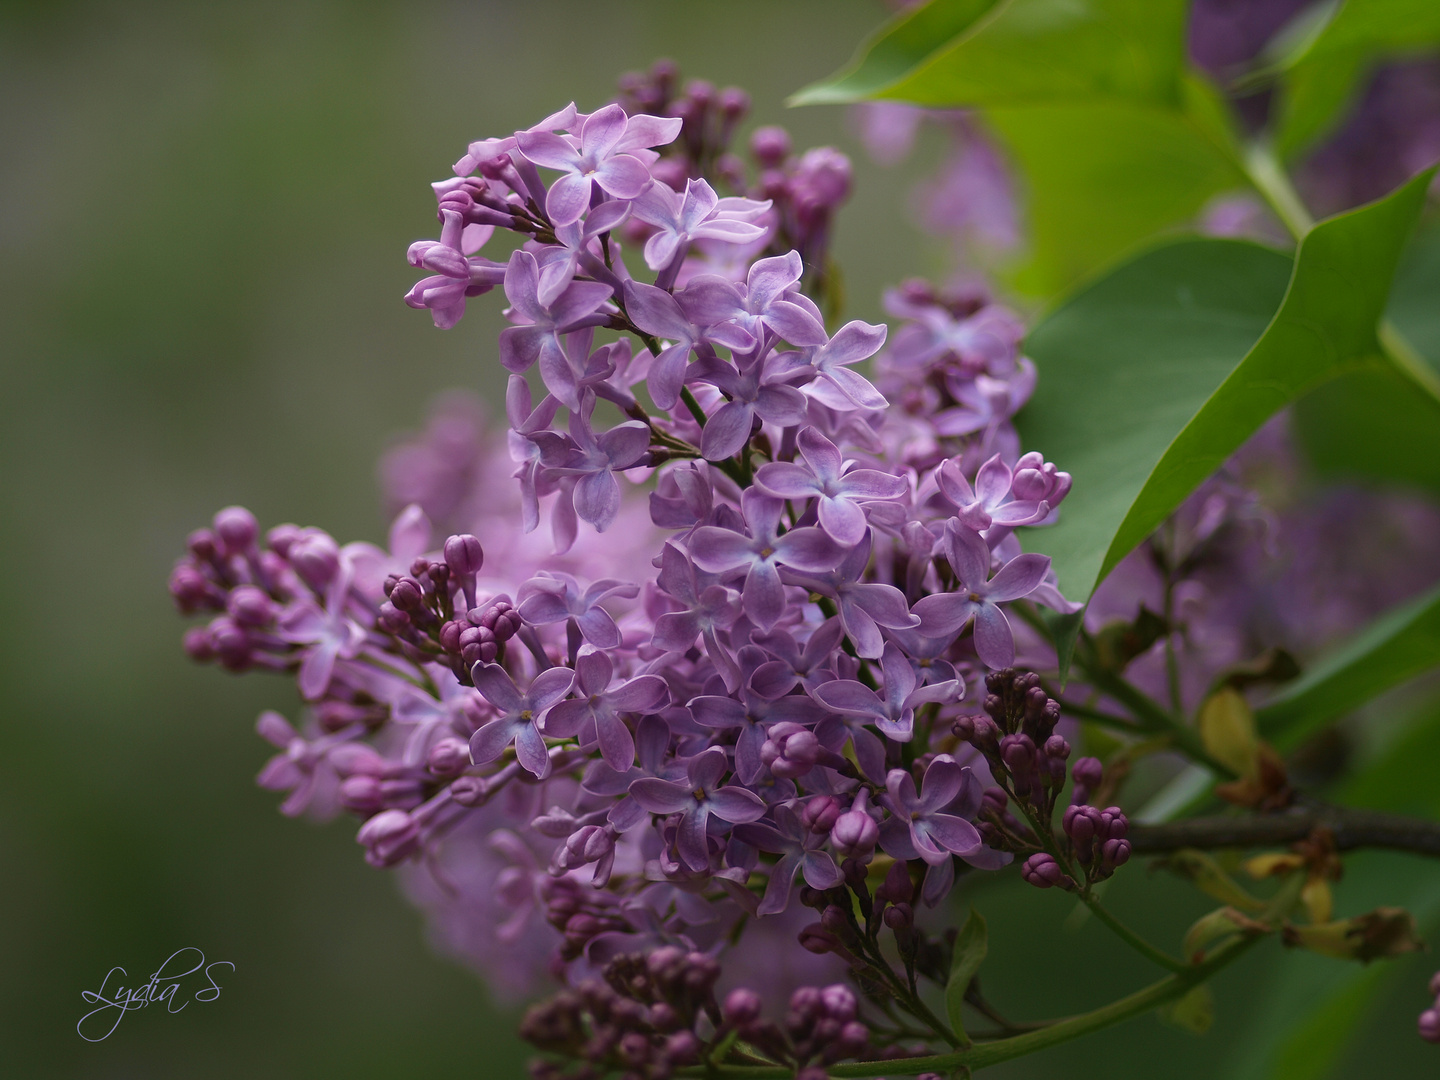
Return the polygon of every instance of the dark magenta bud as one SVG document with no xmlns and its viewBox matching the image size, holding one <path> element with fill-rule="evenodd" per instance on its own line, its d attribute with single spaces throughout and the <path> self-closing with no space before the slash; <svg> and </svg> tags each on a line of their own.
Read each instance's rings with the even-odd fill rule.
<svg viewBox="0 0 1440 1080">
<path fill-rule="evenodd" d="M 1071 774 L 1076 786 L 1082 786 L 1092 791 L 1100 785 L 1103 779 L 1103 766 L 1099 759 L 1094 757 L 1083 757 L 1078 759 L 1071 768 Z"/>
<path fill-rule="evenodd" d="M 385 805 L 380 780 L 373 776 L 365 774 L 356 774 L 347 778 L 341 783 L 339 797 L 341 805 L 350 812 L 368 815 L 378 812 Z"/>
<path fill-rule="evenodd" d="M 201 528 L 190 533 L 186 542 L 187 549 L 194 558 L 202 562 L 211 562 L 217 555 L 217 539 L 211 530 Z"/>
<path fill-rule="evenodd" d="M 377 617 L 377 622 L 381 630 L 393 634 L 401 634 L 410 624 L 410 619 L 407 614 L 397 609 L 391 602 L 387 601 L 379 607 Z"/>
<path fill-rule="evenodd" d="M 183 563 L 172 571 L 168 585 L 171 594 L 182 613 L 190 614 L 204 607 L 215 608 L 219 607 L 218 599 L 212 593 L 211 582 L 197 569 L 191 565 Z"/>
<path fill-rule="evenodd" d="M 791 138 L 784 128 L 776 126 L 766 126 L 755 130 L 750 137 L 750 151 L 759 164 L 767 168 L 777 167 L 789 156 L 792 146 Z"/>
<path fill-rule="evenodd" d="M 698 1061 L 700 1044 L 696 1035 L 687 1029 L 673 1033 L 667 1038 L 664 1049 L 665 1056 L 669 1063 L 676 1066 L 684 1066 Z"/>
<path fill-rule="evenodd" d="M 1039 888 L 1048 888 L 1063 884 L 1067 878 L 1062 869 L 1051 855 L 1044 853 L 1038 853 L 1029 857 L 1022 866 L 1022 879 Z"/>
<path fill-rule="evenodd" d="M 439 740 L 431 748 L 427 758 L 427 766 L 432 773 L 439 777 L 448 777 L 455 776 L 464 771 L 470 764 L 469 744 L 457 738 L 447 737 Z"/>
<path fill-rule="evenodd" d="M 1440 1044 L 1440 1009 L 1433 1008 L 1424 1011 L 1419 1015 L 1417 1027 L 1419 1036 L 1424 1040 L 1433 1044 Z"/>
<path fill-rule="evenodd" d="M 822 989 L 821 994 L 821 1002 L 827 1016 L 843 1024 L 854 1019 L 858 1011 L 858 1001 L 853 991 L 843 984 L 833 984 Z"/>
<path fill-rule="evenodd" d="M 230 593 L 227 606 L 230 615 L 239 625 L 255 628 L 267 625 L 274 619 L 277 609 L 276 605 L 264 591 L 254 585 L 240 585 Z"/>
<path fill-rule="evenodd" d="M 291 545 L 302 536 L 302 530 L 294 524 L 286 523 L 271 528 L 266 535 L 266 541 L 269 548 L 282 558 L 287 558 Z"/>
<path fill-rule="evenodd" d="M 913 908 L 909 903 L 901 902 L 887 908 L 884 913 L 883 919 L 886 926 L 893 930 L 901 930 L 908 929 L 913 923 Z"/>
<path fill-rule="evenodd" d="M 258 534 L 258 524 L 253 514 L 245 508 L 238 506 L 231 506 L 217 512 L 213 520 L 214 532 L 220 543 L 221 548 L 228 554 L 242 554 L 253 545 Z"/>
<path fill-rule="evenodd" d="M 203 627 L 192 627 L 185 632 L 183 640 L 183 647 L 188 656 L 194 661 L 202 663 L 209 662 L 215 658 L 215 651 L 208 630 Z"/>
<path fill-rule="evenodd" d="M 819 923 L 814 923 L 801 930 L 798 936 L 799 944 L 808 951 L 818 955 L 823 955 L 834 951 L 840 944 L 836 936 Z"/>
<path fill-rule="evenodd" d="M 843 812 L 841 803 L 831 795 L 819 795 L 811 798 L 805 805 L 800 816 L 801 821 L 809 831 L 819 833 L 829 832 Z"/>
<path fill-rule="evenodd" d="M 831 840 L 837 852 L 844 857 L 853 856 L 867 860 L 879 841 L 879 827 L 871 816 L 863 810 L 853 808 L 839 815 L 831 831 Z"/>
<path fill-rule="evenodd" d="M 249 665 L 252 653 L 251 643 L 243 628 L 227 617 L 223 616 L 212 621 L 208 628 L 208 635 L 211 646 L 222 665 L 233 672 L 243 670 Z"/>
<path fill-rule="evenodd" d="M 403 577 L 396 582 L 389 595 L 390 602 L 395 608 L 408 614 L 420 613 L 424 606 L 424 595 L 420 583 L 413 578 Z"/>
<path fill-rule="evenodd" d="M 439 639 L 442 649 L 449 653 L 458 654 L 462 648 L 461 641 L 461 635 L 468 628 L 468 624 L 457 620 L 450 620 L 443 624 L 439 633 Z"/>
<path fill-rule="evenodd" d="M 324 533 L 313 531 L 303 535 L 290 544 L 288 551 L 288 559 L 299 575 L 316 592 L 323 592 L 339 571 L 339 550 L 334 540 Z"/>
<path fill-rule="evenodd" d="M 1071 752 L 1071 748 L 1067 741 L 1061 736 L 1057 734 L 1049 736 L 1044 745 L 1044 751 L 1047 756 L 1053 759 L 1066 760 Z"/>
<path fill-rule="evenodd" d="M 877 889 L 875 894 L 877 898 L 892 904 L 907 903 L 913 898 L 913 887 L 907 862 L 897 860 L 889 869 L 883 882 Z"/>
<path fill-rule="evenodd" d="M 1109 869 L 1113 869 L 1125 864 L 1129 860 L 1131 853 L 1131 845 L 1129 841 L 1124 839 L 1110 839 L 1105 842 L 1101 849 L 1102 864 Z"/>
</svg>

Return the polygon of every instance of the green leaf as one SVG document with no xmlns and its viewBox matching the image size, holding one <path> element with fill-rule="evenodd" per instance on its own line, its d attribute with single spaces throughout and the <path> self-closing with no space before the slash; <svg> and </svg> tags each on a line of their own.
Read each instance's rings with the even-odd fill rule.
<svg viewBox="0 0 1440 1080">
<path fill-rule="evenodd" d="M 1008 0 L 895 82 L 877 92 L 875 96 L 933 106 L 987 106 L 1068 101 L 1084 98 L 1115 98 L 1179 104 L 1179 78 L 1183 68 L 1184 0 Z"/>
<path fill-rule="evenodd" d="M 1013 283 L 1024 292 L 1041 296 L 1054 295 L 1101 266 L 1129 252 L 1165 227 L 1194 217 L 1214 194 L 1245 182 L 1237 169 L 1186 115 L 1168 107 L 1145 102 L 1112 100 L 989 109 L 984 115 L 1022 177 L 1030 236 L 1029 260 Z"/>
<path fill-rule="evenodd" d="M 1191 217 L 1217 192 L 1245 183 L 1227 106 L 1208 84 L 1185 69 L 1183 0 L 1006 0 L 981 14 L 979 4 L 936 0 L 884 28 L 849 69 L 796 95 L 797 104 L 881 98 L 931 106 L 980 108 L 1020 170 L 1027 191 L 1032 245 L 1028 265 L 1014 281 L 1024 291 L 1050 295 L 1134 247 L 1158 230 Z"/>
<path fill-rule="evenodd" d="M 926 59 L 972 26 L 1002 0 L 931 0 L 931 2 L 897 15 L 861 46 L 853 60 L 839 73 L 799 91 L 788 102 L 792 105 L 847 103 L 872 97 L 905 77 Z"/>
<path fill-rule="evenodd" d="M 1030 333 L 1025 346 L 1042 373 L 1035 396 L 1020 417 L 1022 438 L 1073 474 L 1075 482 L 1058 525 L 1031 533 L 1029 544 L 1052 556 L 1062 589 L 1074 600 L 1086 602 L 1103 578 L 1270 416 L 1299 396 L 1344 372 L 1385 365 L 1376 334 L 1400 252 L 1424 199 L 1433 169 L 1376 203 L 1320 223 L 1303 239 L 1284 287 L 1285 257 L 1252 244 L 1194 239 L 1154 250 L 1121 267 L 1065 304 Z"/>
<path fill-rule="evenodd" d="M 1380 58 L 1418 54 L 1440 42 L 1440 5 L 1431 0 L 1346 0 L 1317 32 L 1300 35 L 1293 50 L 1276 64 L 1283 71 L 1275 126 L 1277 146 L 1284 156 L 1293 156 L 1332 129 L 1366 73 Z"/>
<path fill-rule="evenodd" d="M 950 974 L 945 990 L 946 1008 L 952 1029 L 963 1045 L 969 1045 L 970 1041 L 964 1030 L 962 1010 L 965 994 L 971 980 L 979 969 L 988 951 L 988 933 L 984 918 L 972 908 L 967 920 L 958 935 L 954 947 Z"/>
<path fill-rule="evenodd" d="M 1321 727 L 1401 682 L 1440 665 L 1440 586 L 1385 613 L 1336 651 L 1322 659 L 1254 714 L 1260 731 L 1281 750 L 1290 749 Z"/>
<path fill-rule="evenodd" d="M 1352 373 L 1322 387 L 1296 404 L 1293 428 L 1311 461 L 1323 476 L 1414 487 L 1440 493 L 1440 403 L 1408 377 L 1390 369 Z M 1440 249 L 1440 228 L 1430 226 L 1415 237 L 1399 267 L 1386 315 L 1397 326 L 1432 370 L 1440 371 Z"/>
</svg>

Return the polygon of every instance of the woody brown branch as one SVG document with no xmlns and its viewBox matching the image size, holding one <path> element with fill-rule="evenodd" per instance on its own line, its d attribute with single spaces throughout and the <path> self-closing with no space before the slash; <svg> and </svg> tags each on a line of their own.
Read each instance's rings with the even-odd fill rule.
<svg viewBox="0 0 1440 1080">
<path fill-rule="evenodd" d="M 1277 814 L 1240 817 L 1207 817 L 1156 825 L 1131 824 L 1128 837 L 1136 854 L 1159 854 L 1186 848 L 1251 848 L 1280 846 L 1306 839 L 1317 827 L 1332 831 L 1337 849 L 1380 848 L 1440 857 L 1440 823 L 1423 819 L 1372 811 L 1312 804 Z"/>
</svg>

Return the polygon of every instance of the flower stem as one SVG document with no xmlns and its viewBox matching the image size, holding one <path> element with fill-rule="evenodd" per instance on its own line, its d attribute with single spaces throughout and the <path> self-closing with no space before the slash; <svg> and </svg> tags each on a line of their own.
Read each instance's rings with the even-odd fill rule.
<svg viewBox="0 0 1440 1080">
<path fill-rule="evenodd" d="M 1181 997 L 1239 957 L 1262 938 L 1257 936 L 1247 936 L 1220 947 L 1203 963 L 1167 977 L 1131 995 L 1080 1016 L 1062 1020 L 1035 1031 L 974 1045 L 948 1054 L 867 1062 L 849 1062 L 827 1066 L 827 1074 L 834 1078 L 861 1078 L 908 1075 L 933 1072 L 945 1075 L 963 1068 L 976 1070 L 1053 1047 L 1141 1015 Z M 707 1077 L 716 1080 L 790 1080 L 795 1070 L 787 1066 L 717 1066 L 686 1067 L 675 1071 L 678 1077 Z"/>
<path fill-rule="evenodd" d="M 1089 889 L 1078 894 L 1080 898 L 1095 916 L 1114 933 L 1136 951 L 1154 963 L 1170 971 L 1178 973 L 1190 970 L 1190 966 L 1174 958 L 1146 941 L 1127 927 L 1104 908 Z"/>
</svg>

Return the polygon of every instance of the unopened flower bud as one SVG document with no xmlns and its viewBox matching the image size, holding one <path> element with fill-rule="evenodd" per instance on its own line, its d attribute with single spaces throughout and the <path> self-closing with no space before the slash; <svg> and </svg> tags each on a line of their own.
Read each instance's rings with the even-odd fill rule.
<svg viewBox="0 0 1440 1080">
<path fill-rule="evenodd" d="M 1420 1013 L 1418 1020 L 1418 1034 L 1424 1040 L 1433 1044 L 1440 1044 L 1440 1009 L 1432 1008 Z"/>
<path fill-rule="evenodd" d="M 258 525 L 253 514 L 242 506 L 231 506 L 217 512 L 213 520 L 214 532 L 225 554 L 242 554 L 251 548 L 258 534 Z"/>
<path fill-rule="evenodd" d="M 838 853 L 845 857 L 853 856 L 865 859 L 873 852 L 879 839 L 879 827 L 868 813 L 853 808 L 838 816 L 831 830 L 831 841 Z"/>
<path fill-rule="evenodd" d="M 413 578 L 403 577 L 396 582 L 389 595 L 390 602 L 396 609 L 411 615 L 418 613 L 424 609 L 424 595 L 420 583 Z"/>
<path fill-rule="evenodd" d="M 807 773 L 815 766 L 820 750 L 819 742 L 811 731 L 797 724 L 784 722 L 773 725 L 761 750 L 761 760 L 778 779 L 795 779 Z"/>
<path fill-rule="evenodd" d="M 913 923 L 913 907 L 908 903 L 902 902 L 889 907 L 885 910 L 883 918 L 886 926 L 893 930 L 899 930 L 908 929 Z"/>
<path fill-rule="evenodd" d="M 1051 855 L 1044 853 L 1038 853 L 1029 857 L 1022 866 L 1022 878 L 1027 882 L 1039 888 L 1048 888 L 1063 884 L 1068 879 L 1062 869 Z"/>
<path fill-rule="evenodd" d="M 323 592 L 338 572 L 340 559 L 338 546 L 331 537 L 317 530 L 306 532 L 289 546 L 288 559 L 301 578 L 316 592 Z"/>
<path fill-rule="evenodd" d="M 752 990 L 738 987 L 727 995 L 722 1006 L 722 1014 L 725 1021 L 735 1027 L 742 1028 L 758 1020 L 761 1012 L 762 1004 L 760 996 Z"/>
<path fill-rule="evenodd" d="M 1124 839 L 1110 839 L 1105 842 L 1101 849 L 1102 863 L 1107 869 L 1113 869 L 1123 865 L 1129 860 L 1131 853 L 1131 845 L 1129 841 Z"/>
<path fill-rule="evenodd" d="M 348 811 L 367 815 L 376 813 L 384 807 L 384 800 L 380 780 L 374 776 L 363 774 L 356 774 L 347 778 L 341 783 L 339 795 L 340 804 Z"/>
<path fill-rule="evenodd" d="M 888 870 L 883 882 L 876 890 L 876 898 L 892 904 L 907 903 L 913 898 L 913 884 L 910 876 L 908 864 L 903 861 L 896 861 Z"/>
<path fill-rule="evenodd" d="M 1069 743 L 1061 736 L 1057 734 L 1049 737 L 1044 744 L 1044 752 L 1049 757 L 1063 761 L 1069 757 L 1071 750 Z"/>
<path fill-rule="evenodd" d="M 750 151 L 760 165 L 767 168 L 779 166 L 790 154 L 792 145 L 790 136 L 783 128 L 776 126 L 766 126 L 755 130 L 750 137 Z"/>
<path fill-rule="evenodd" d="M 462 633 L 469 628 L 467 623 L 463 623 L 458 620 L 449 620 L 442 625 L 439 634 L 439 639 L 441 646 L 447 653 L 458 654 L 462 647 L 460 641 Z"/>
<path fill-rule="evenodd" d="M 841 803 L 832 796 L 822 795 L 811 798 L 805 805 L 800 816 L 801 821 L 808 830 L 818 833 L 823 833 L 831 830 L 843 812 Z"/>
<path fill-rule="evenodd" d="M 188 656 L 196 662 L 205 663 L 215 658 L 215 651 L 207 629 L 202 627 L 192 627 L 185 632 L 183 639 L 183 647 Z"/>
<path fill-rule="evenodd" d="M 362 826 L 357 835 L 357 842 L 367 847 L 366 859 L 372 866 L 381 867 L 393 866 L 411 854 L 418 847 L 419 827 L 408 812 L 398 809 L 383 810 L 371 818 Z"/>
<path fill-rule="evenodd" d="M 678 1066 L 688 1065 L 698 1060 L 700 1045 L 698 1038 L 692 1031 L 682 1030 L 675 1033 L 668 1037 L 665 1044 L 665 1056 L 671 1064 Z"/>
<path fill-rule="evenodd" d="M 264 591 L 253 585 L 241 585 L 234 589 L 229 596 L 227 607 L 229 614 L 240 625 L 253 628 L 263 627 L 274 619 L 276 612 L 276 605 Z"/>
<path fill-rule="evenodd" d="M 819 923 L 813 923 L 801 930 L 798 936 L 799 944 L 808 951 L 820 955 L 826 954 L 835 950 L 840 944 L 836 936 Z"/>
<path fill-rule="evenodd" d="M 439 740 L 431 748 L 427 758 L 427 766 L 432 773 L 439 777 L 449 777 L 457 775 L 470 765 L 469 744 L 457 738 L 447 737 Z"/>
</svg>

